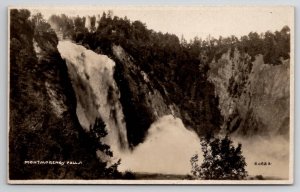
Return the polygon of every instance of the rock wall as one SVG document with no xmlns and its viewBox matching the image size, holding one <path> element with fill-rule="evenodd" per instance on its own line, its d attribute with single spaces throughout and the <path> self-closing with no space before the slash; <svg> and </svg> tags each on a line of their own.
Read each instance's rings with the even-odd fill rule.
<svg viewBox="0 0 300 192">
<path fill-rule="evenodd" d="M 120 90 L 121 94 L 120 100 L 122 104 L 124 112 L 126 124 L 127 124 L 127 133 L 128 139 L 134 146 L 142 141 L 143 141 L 146 132 L 150 125 L 160 117 L 170 114 L 175 116 L 180 117 L 180 113 L 176 106 L 168 100 L 162 96 L 161 92 L 158 91 L 149 78 L 148 75 L 139 68 L 133 63 L 133 59 L 124 51 L 122 47 L 114 45 L 112 48 L 117 63 L 116 67 L 115 78 Z"/>
<path fill-rule="evenodd" d="M 289 60 L 283 61 L 282 65 L 276 65 L 264 64 L 262 55 L 257 55 L 253 63 L 247 54 L 242 54 L 236 49 L 232 58 L 229 52 L 223 55 L 221 59 L 210 64 L 209 79 L 216 87 L 215 93 L 219 98 L 219 108 L 224 118 L 223 131 L 234 133 L 238 135 L 251 135 L 255 134 L 266 135 L 282 134 L 288 137 L 289 133 L 289 86 Z"/>
</svg>

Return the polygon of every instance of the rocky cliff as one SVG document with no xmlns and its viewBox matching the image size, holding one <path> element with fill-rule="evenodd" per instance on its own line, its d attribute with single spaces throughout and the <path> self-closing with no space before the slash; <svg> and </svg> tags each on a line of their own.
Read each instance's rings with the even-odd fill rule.
<svg viewBox="0 0 300 192">
<path fill-rule="evenodd" d="M 240 38 L 233 36 L 229 37 L 211 38 L 203 40 L 196 37 L 189 43 L 173 34 L 157 32 L 147 28 L 143 21 L 130 21 L 127 17 L 121 18 L 104 13 L 98 21 L 97 30 L 88 32 L 84 25 L 87 18 L 77 18 L 74 27 L 65 28 L 64 33 L 69 34 L 73 41 L 99 54 L 107 56 L 115 62 L 114 78 L 120 92 L 120 102 L 123 108 L 126 125 L 128 142 L 130 146 L 136 146 L 144 140 L 147 131 L 152 123 L 163 115 L 171 114 L 182 119 L 185 126 L 196 131 L 200 137 L 208 133 L 217 133 L 221 130 L 225 133 L 234 133 L 238 135 L 266 134 L 283 134 L 288 135 L 289 119 L 289 74 L 290 30 L 288 26 L 284 26 L 280 31 L 272 32 L 268 31 L 260 35 L 253 31 Z M 64 16 L 54 16 L 49 19 L 53 23 L 67 24 L 71 20 Z M 275 104 L 276 109 L 272 114 L 272 108 Z"/>
<path fill-rule="evenodd" d="M 215 84 L 215 93 L 219 98 L 219 108 L 224 118 L 223 130 L 238 135 L 282 135 L 289 135 L 289 87 L 290 87 L 289 80 L 290 71 L 289 70 L 289 60 L 285 60 L 279 65 L 264 64 L 262 55 L 257 55 L 252 63 L 249 55 L 245 54 L 241 54 L 238 50 L 234 50 L 234 54 L 231 58 L 229 52 L 223 55 L 217 62 L 210 63 L 209 80 Z"/>
<path fill-rule="evenodd" d="M 115 170 L 105 170 L 107 158 L 103 163 L 98 152 L 101 135 L 116 155 L 121 154 L 124 160 L 123 170 L 130 169 L 129 165 L 137 160 L 145 161 L 145 152 L 157 154 L 148 165 L 160 158 L 162 167 L 167 160 L 171 162 L 178 157 L 183 157 L 182 166 L 188 171 L 187 165 L 194 149 L 199 149 L 197 136 L 203 136 L 209 133 L 229 133 L 246 144 L 246 155 L 250 154 L 247 162 L 253 163 L 251 158 L 258 147 L 252 151 L 251 146 L 255 136 L 262 137 L 261 141 L 267 141 L 264 136 L 277 136 L 288 144 L 289 128 L 289 70 L 290 70 L 288 57 L 275 64 L 265 64 L 261 55 L 254 56 L 228 42 L 219 47 L 214 44 L 201 45 L 196 42 L 189 44 L 182 42 L 174 35 L 157 33 L 149 30 L 139 21 L 131 22 L 127 20 L 103 16 L 96 31 L 76 31 L 71 27 L 67 31 L 74 35 L 60 35 L 73 39 L 59 42 L 57 36 L 47 23 L 38 17 L 29 20 L 30 14 L 27 10 L 12 10 L 10 32 L 10 92 L 9 137 L 10 179 L 17 179 L 75 179 L 115 178 Z M 23 163 L 30 160 L 47 161 L 72 161 L 81 162 L 80 166 L 55 166 L 27 165 Z M 281 163 L 287 166 L 289 149 L 284 148 L 284 159 Z M 84 28 L 83 19 L 77 18 L 80 27 Z M 94 126 L 96 136 L 92 137 L 90 131 Z M 271 150 L 265 146 L 263 153 Z M 109 135 L 103 133 L 106 126 Z M 170 166 L 168 171 L 177 169 Z M 97 121 L 100 126 L 92 125 Z M 192 151 L 187 151 L 186 146 Z"/>
<path fill-rule="evenodd" d="M 163 87 L 159 87 L 164 91 L 160 92 L 159 88 L 155 86 L 153 82 L 145 72 L 134 63 L 133 58 L 130 57 L 121 46 L 112 45 L 112 48 L 114 57 L 117 59 L 117 63 L 116 70 L 114 77 L 115 77 L 121 92 L 121 96 L 120 100 L 122 104 L 124 110 L 125 116 L 125 120 L 127 124 L 128 139 L 134 146 L 144 139 L 146 132 L 152 123 L 162 116 L 170 114 L 175 116 L 180 117 L 180 113 L 177 107 L 168 97 L 167 92 Z"/>
</svg>

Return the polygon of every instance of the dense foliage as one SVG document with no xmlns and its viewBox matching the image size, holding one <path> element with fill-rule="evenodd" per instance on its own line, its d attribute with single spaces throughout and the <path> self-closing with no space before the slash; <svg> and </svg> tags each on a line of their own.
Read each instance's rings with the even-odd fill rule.
<svg viewBox="0 0 300 192">
<path fill-rule="evenodd" d="M 164 97 L 166 103 L 175 103 L 181 110 L 184 123 L 188 126 L 194 127 L 199 134 L 203 134 L 207 131 L 217 131 L 221 122 L 220 114 L 217 108 L 218 104 L 218 100 L 214 95 L 214 88 L 212 84 L 207 81 L 206 75 L 208 68 L 208 64 L 201 62 L 200 58 L 198 57 L 199 53 L 194 52 L 182 44 L 176 35 L 170 34 L 165 34 L 148 29 L 142 22 L 138 21 L 132 22 L 126 18 L 120 18 L 116 16 L 112 16 L 112 11 L 107 14 L 105 12 L 100 19 L 98 27 L 95 31 L 87 32 L 74 30 L 73 36 L 73 40 L 98 53 L 105 54 L 114 59 L 117 63 L 115 78 L 121 92 L 121 100 L 126 120 L 127 130 L 129 141 L 135 145 L 142 141 L 143 136 L 153 121 L 145 115 L 141 118 L 141 114 L 147 114 L 147 110 L 142 106 L 137 106 L 142 104 L 136 103 L 132 104 L 130 100 L 132 94 L 128 92 L 128 89 L 121 89 L 127 85 L 122 73 L 126 64 L 119 63 L 112 52 L 112 45 L 120 45 L 127 53 L 131 58 L 135 66 L 142 70 L 148 75 L 155 87 Z M 131 106 L 135 106 L 140 110 L 133 111 Z M 138 138 L 129 138 L 133 135 L 138 135 Z M 124 99 L 125 95 L 128 100 Z"/>
<path fill-rule="evenodd" d="M 99 21 L 94 17 L 90 17 L 90 29 L 86 28 L 86 17 L 77 17 L 71 18 L 65 15 L 52 15 L 47 23 L 40 14 L 30 16 L 29 10 L 10 10 L 10 113 L 9 120 L 10 126 L 9 137 L 10 179 L 43 179 L 73 178 L 84 179 L 118 178 L 122 175 L 116 170 L 120 162 L 109 166 L 97 156 L 96 151 L 112 156 L 109 146 L 101 142 L 102 138 L 106 136 L 105 124 L 99 118 L 90 128 L 91 132 L 85 132 L 79 124 L 76 114 L 76 98 L 69 79 L 66 65 L 57 51 L 58 38 L 68 38 L 93 50 L 98 53 L 105 54 L 116 61 L 115 79 L 121 92 L 121 101 L 125 116 L 129 143 L 135 146 L 142 141 L 148 128 L 151 124 L 153 118 L 147 117 L 149 110 L 142 105 L 142 99 L 132 102 L 135 93 L 128 92 L 130 84 L 126 75 L 131 75 L 131 80 L 140 80 L 130 70 L 125 74 L 126 63 L 117 60 L 112 49 L 113 45 L 119 45 L 124 48 L 136 67 L 146 73 L 154 86 L 164 98 L 167 104 L 175 103 L 179 107 L 184 124 L 194 128 L 199 135 L 218 131 L 222 122 L 222 117 L 218 108 L 218 99 L 215 93 L 214 85 L 208 81 L 207 77 L 210 63 L 219 60 L 223 54 L 229 51 L 232 57 L 236 48 L 241 54 L 240 61 L 246 63 L 240 74 L 248 74 L 251 70 L 251 63 L 257 54 L 263 54 L 265 63 L 273 65 L 280 65 L 282 59 L 288 59 L 290 50 L 290 29 L 286 26 L 279 31 L 260 34 L 253 32 L 239 39 L 234 36 L 216 39 L 212 37 L 203 40 L 196 37 L 188 43 L 183 37 L 179 39 L 175 34 L 165 34 L 148 29 L 144 23 L 114 16 L 112 12 L 103 13 Z M 193 175 L 205 179 L 243 179 L 248 175 L 244 168 L 246 164 L 241 151 L 241 145 L 234 147 L 230 139 L 226 137 L 222 139 L 216 138 L 203 138 L 201 143 L 204 154 L 204 162 L 200 167 L 197 163 L 198 156 L 192 157 Z M 34 165 L 23 165 L 26 160 L 51 160 L 60 161 L 69 160 L 82 161 L 84 165 L 62 166 L 56 166 Z M 230 78 L 229 94 L 234 97 L 239 97 L 244 87 L 246 76 L 241 75 L 239 81 Z M 60 115 L 52 106 L 55 98 L 64 110 Z M 124 177 L 133 178 L 134 174 L 127 172 Z"/>
<path fill-rule="evenodd" d="M 121 18 L 114 16 L 112 10 L 107 13 L 103 13 L 101 19 L 97 22 L 95 16 L 90 17 L 91 23 L 91 30 L 92 34 L 87 33 L 89 29 L 85 28 L 86 17 L 74 17 L 70 18 L 63 14 L 59 16 L 57 15 L 52 15 L 49 20 L 50 23 L 54 23 L 62 33 L 73 38 L 77 42 L 86 42 L 92 49 L 96 49 L 102 47 L 103 51 L 108 51 L 111 47 L 107 44 L 112 42 L 123 46 L 134 58 L 138 58 L 142 61 L 147 61 L 152 64 L 154 59 L 159 63 L 166 63 L 176 58 L 179 64 L 193 57 L 195 63 L 199 64 L 198 58 L 204 63 L 213 61 L 213 59 L 218 60 L 225 52 L 229 51 L 233 52 L 234 48 L 238 48 L 241 52 L 249 54 L 254 61 L 256 55 L 263 54 L 265 63 L 274 65 L 281 64 L 281 59 L 288 59 L 290 51 L 290 28 L 286 25 L 279 31 L 273 32 L 269 31 L 259 34 L 256 32 L 252 32 L 239 38 L 235 36 L 225 37 L 221 36 L 217 39 L 209 35 L 206 39 L 196 37 L 188 43 L 182 36 L 180 40 L 176 35 L 167 33 L 165 34 L 147 29 L 146 25 L 140 21 L 130 21 L 127 17 Z M 143 58 L 139 57 L 138 53 L 143 53 Z"/>
<path fill-rule="evenodd" d="M 70 36 L 75 42 L 79 43 L 96 52 L 107 55 L 117 62 L 116 73 L 115 78 L 121 91 L 121 95 L 125 96 L 121 100 L 126 119 L 129 141 L 135 145 L 142 141 L 143 136 L 152 122 L 152 118 L 147 118 L 148 111 L 145 109 L 143 113 L 144 106 L 138 107 L 139 103 L 133 103 L 139 110 L 135 111 L 132 107 L 131 98 L 134 96 L 128 92 L 130 85 L 126 85 L 126 78 L 123 73 L 124 67 L 115 57 L 112 50 L 112 45 L 120 45 L 130 56 L 136 66 L 147 74 L 156 88 L 160 91 L 167 103 L 175 103 L 180 109 L 183 121 L 186 125 L 194 128 L 199 135 L 218 131 L 222 123 L 222 119 L 218 107 L 218 99 L 215 95 L 214 90 L 214 85 L 207 80 L 207 73 L 209 69 L 209 64 L 213 61 L 218 61 L 224 53 L 229 51 L 232 58 L 235 49 L 238 49 L 241 54 L 241 62 L 245 62 L 249 66 L 246 70 L 251 71 L 252 62 L 257 54 L 263 54 L 265 62 L 274 65 L 281 64 L 281 59 L 289 59 L 290 29 L 286 26 L 280 31 L 273 33 L 269 31 L 263 34 L 258 34 L 255 32 L 251 32 L 247 35 L 240 38 L 234 36 L 228 37 L 220 37 L 216 39 L 210 36 L 204 40 L 196 37 L 188 43 L 183 37 L 179 38 L 173 34 L 157 32 L 147 28 L 145 24 L 140 21 L 130 21 L 127 17 L 121 18 L 113 15 L 112 11 L 103 14 L 97 21 L 95 16 L 90 18 L 91 22 L 91 29 L 85 28 L 87 18 L 82 17 L 69 18 L 65 15 L 57 16 L 55 15 L 50 18 L 51 23 L 57 23 L 61 26 L 60 29 Z M 237 84 L 232 78 L 229 93 L 234 97 L 238 97 L 243 90 L 245 81 L 239 81 Z M 72 22 L 73 28 L 63 29 L 64 25 Z M 138 136 L 138 138 L 129 138 L 133 135 Z M 247 77 L 240 76 L 241 79 L 246 79 Z M 144 121 L 139 123 L 139 118 Z M 250 55 L 250 59 L 246 58 Z"/>
<path fill-rule="evenodd" d="M 245 159 L 242 154 L 242 146 L 240 143 L 236 148 L 233 144 L 232 140 L 227 136 L 221 139 L 210 136 L 201 138 L 201 145 L 204 159 L 201 165 L 198 164 L 198 155 L 194 155 L 190 160 L 192 167 L 191 173 L 197 178 L 208 180 L 238 180 L 245 179 L 249 175 L 245 169 L 246 165 Z"/>
<path fill-rule="evenodd" d="M 233 55 L 234 49 L 238 49 L 242 55 L 245 53 L 251 56 L 251 61 L 254 61 L 256 55 L 262 54 L 264 58 L 264 63 L 274 65 L 282 64 L 281 59 L 288 59 L 290 56 L 290 30 L 288 26 L 284 26 L 280 31 L 276 31 L 273 33 L 269 31 L 259 34 L 256 32 L 251 32 L 247 35 L 242 36 L 240 39 L 234 36 L 224 38 L 220 36 L 219 39 L 211 38 L 206 39 L 208 40 L 203 40 L 196 38 L 188 46 L 194 49 L 200 48 L 200 52 L 206 52 L 208 62 L 210 62 L 214 59 L 217 61 L 222 55 L 228 51 L 230 51 L 232 57 Z"/>
<path fill-rule="evenodd" d="M 92 132 L 85 132 L 79 124 L 76 114 L 76 98 L 69 78 L 66 64 L 62 59 L 57 49 L 58 38 L 54 32 L 44 20 L 40 14 L 30 16 L 29 10 L 23 10 L 11 9 L 10 14 L 10 96 L 9 104 L 10 106 L 9 121 L 9 175 L 10 179 L 84 179 L 115 178 L 121 176 L 117 169 L 117 164 L 107 167 L 107 163 L 98 158 L 96 152 L 99 150 L 111 156 L 112 154 L 107 145 L 101 143 L 101 138 L 107 134 L 104 124 L 98 118 L 91 128 Z M 24 163 L 28 161 L 53 162 L 65 162 L 70 161 L 80 163 L 66 165 L 53 164 Z"/>
</svg>

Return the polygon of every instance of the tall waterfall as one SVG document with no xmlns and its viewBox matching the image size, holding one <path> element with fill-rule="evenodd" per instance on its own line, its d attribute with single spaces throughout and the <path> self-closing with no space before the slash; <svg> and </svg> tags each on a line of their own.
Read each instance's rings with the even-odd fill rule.
<svg viewBox="0 0 300 192">
<path fill-rule="evenodd" d="M 126 128 L 122 106 L 119 100 L 120 94 L 116 83 L 113 77 L 114 72 L 115 62 L 106 56 L 99 54 L 87 49 L 81 45 L 77 45 L 69 41 L 60 41 L 58 45 L 58 49 L 62 57 L 66 60 L 69 74 L 77 100 L 77 107 L 76 112 L 81 125 L 84 129 L 89 130 L 90 125 L 94 124 L 96 118 L 100 116 L 105 123 L 108 131 L 105 142 L 110 145 L 116 159 L 121 158 L 121 164 L 118 170 L 123 171 L 129 170 L 136 172 L 176 174 L 189 174 L 191 169 L 189 160 L 194 154 L 198 154 L 201 162 L 202 154 L 201 148 L 198 137 L 195 132 L 186 128 L 180 119 L 170 115 L 161 116 L 157 121 L 153 122 L 148 131 L 144 142 L 141 143 L 132 150 L 128 150 L 128 146 Z M 248 164 L 247 169 L 250 175 L 262 175 L 271 176 L 275 178 L 288 178 L 289 156 L 289 142 L 284 139 L 280 136 L 275 136 L 271 138 L 261 137 L 256 138 L 252 137 L 247 139 L 234 136 L 233 139 L 235 143 L 240 142 L 243 146 L 243 153 Z M 259 170 L 253 163 L 257 161 L 270 161 L 273 165 L 282 168 L 275 172 L 270 166 Z"/>
<path fill-rule="evenodd" d="M 118 157 L 120 152 L 126 150 L 128 146 L 126 128 L 122 107 L 119 101 L 120 95 L 117 85 L 113 77 L 115 62 L 104 55 L 97 54 L 94 52 L 80 45 L 77 45 L 69 41 L 60 41 L 58 45 L 58 49 L 61 55 L 66 61 L 70 78 L 72 83 L 73 88 L 76 94 L 77 104 L 76 112 L 81 125 L 84 129 L 89 130 L 90 125 L 94 124 L 96 118 L 99 117 L 105 122 L 108 134 L 105 138 L 105 142 L 110 145 L 113 152 L 114 152 L 114 156 Z"/>
<path fill-rule="evenodd" d="M 119 100 L 120 96 L 119 90 L 113 77 L 115 62 L 104 55 L 98 54 L 80 45 L 77 45 L 69 41 L 60 41 L 58 45 L 58 49 L 62 57 L 66 60 L 69 74 L 77 100 L 77 107 L 76 112 L 81 125 L 84 129 L 89 130 L 90 125 L 94 123 L 97 117 L 101 117 L 107 126 L 108 132 L 105 142 L 110 145 L 115 157 L 121 159 L 120 171 L 124 171 L 129 170 L 138 172 L 159 173 L 188 174 L 191 169 L 189 160 L 191 156 L 197 153 L 201 154 L 199 143 L 199 139 L 195 132 L 185 128 L 181 120 L 170 115 L 163 116 L 151 125 L 148 131 L 146 140 L 131 151 L 127 150 L 128 146 L 125 122 L 121 104 Z"/>
</svg>

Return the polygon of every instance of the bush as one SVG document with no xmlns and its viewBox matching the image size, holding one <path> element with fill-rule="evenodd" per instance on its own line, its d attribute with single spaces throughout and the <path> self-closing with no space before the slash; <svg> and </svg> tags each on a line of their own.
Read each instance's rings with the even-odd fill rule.
<svg viewBox="0 0 300 192">
<path fill-rule="evenodd" d="M 222 139 L 217 138 L 210 136 L 206 136 L 208 137 L 201 138 L 201 145 L 203 153 L 204 160 L 200 166 L 198 164 L 198 155 L 194 155 L 190 160 L 192 167 L 191 173 L 197 178 L 208 180 L 239 180 L 244 179 L 249 175 L 245 169 L 246 165 L 245 159 L 242 154 L 242 145 L 240 144 L 236 147 L 233 146 L 233 143 L 227 135 Z"/>
</svg>

